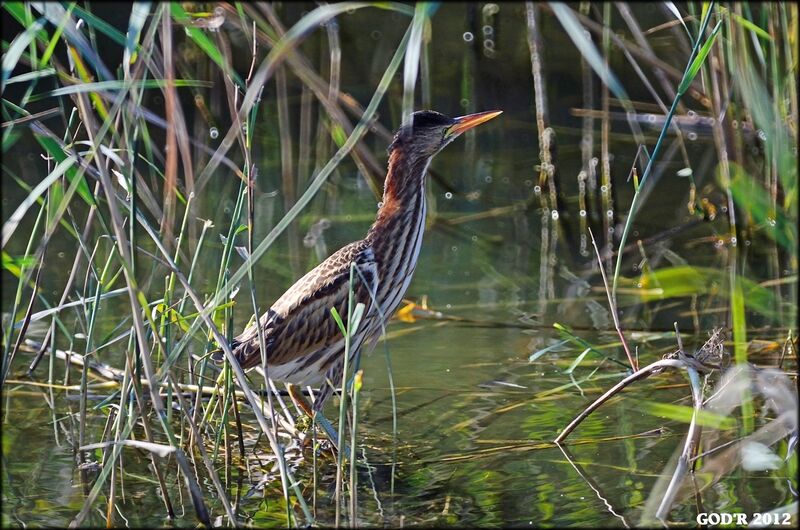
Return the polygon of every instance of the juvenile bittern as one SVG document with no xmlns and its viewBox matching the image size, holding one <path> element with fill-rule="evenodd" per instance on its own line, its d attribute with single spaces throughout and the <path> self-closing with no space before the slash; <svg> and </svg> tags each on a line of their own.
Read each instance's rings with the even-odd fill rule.
<svg viewBox="0 0 800 530">
<path fill-rule="evenodd" d="M 342 317 L 347 315 L 351 265 L 357 267 L 354 301 L 365 304 L 364 316 L 350 343 L 351 357 L 365 342 L 378 337 L 386 322 L 399 305 L 409 285 L 418 260 L 426 218 L 425 175 L 432 157 L 462 133 L 499 115 L 501 111 L 482 112 L 453 119 L 432 110 L 412 113 L 410 123 L 399 130 L 389 148 L 389 159 L 383 197 L 375 221 L 364 239 L 346 245 L 309 272 L 288 289 L 261 318 L 233 340 L 232 351 L 243 369 L 262 365 L 262 353 L 266 355 L 268 375 L 272 379 L 303 385 L 323 384 L 314 401 L 315 412 L 320 412 L 336 381 L 340 381 L 344 361 L 345 341 L 330 311 L 334 307 Z M 257 326 L 261 327 L 267 351 L 261 352 Z"/>
</svg>

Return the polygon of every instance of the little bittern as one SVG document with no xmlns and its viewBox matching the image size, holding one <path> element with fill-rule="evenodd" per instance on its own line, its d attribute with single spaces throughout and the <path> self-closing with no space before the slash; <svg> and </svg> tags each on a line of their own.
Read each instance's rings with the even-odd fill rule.
<svg viewBox="0 0 800 530">
<path fill-rule="evenodd" d="M 426 208 L 424 179 L 431 158 L 462 133 L 499 115 L 501 111 L 482 112 L 452 119 L 433 110 L 412 113 L 411 121 L 397 132 L 389 148 L 389 159 L 383 197 L 375 221 L 364 239 L 348 244 L 333 254 L 290 287 L 259 320 L 233 339 L 232 351 L 243 369 L 262 365 L 262 353 L 266 358 L 269 378 L 301 385 L 323 384 L 314 402 L 314 410 L 319 411 L 333 390 L 333 381 L 340 381 L 344 360 L 344 338 L 331 314 L 331 307 L 344 317 L 347 313 L 348 296 L 351 265 L 357 267 L 353 300 L 365 304 L 364 316 L 350 343 L 351 357 L 365 342 L 378 337 L 386 322 L 399 305 L 409 285 L 417 263 L 425 224 Z M 267 351 L 261 352 L 257 326 L 262 330 Z"/>
</svg>

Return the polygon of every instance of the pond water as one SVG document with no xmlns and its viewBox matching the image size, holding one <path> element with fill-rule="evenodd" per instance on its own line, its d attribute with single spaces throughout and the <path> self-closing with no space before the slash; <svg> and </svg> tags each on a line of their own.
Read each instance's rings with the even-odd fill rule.
<svg viewBox="0 0 800 530">
<path fill-rule="evenodd" d="M 613 185 L 610 208 L 600 204 L 601 187 L 586 193 L 579 178 L 586 154 L 599 165 L 602 119 L 589 121 L 592 136 L 586 139 L 584 119 L 573 111 L 587 104 L 581 55 L 551 11 L 540 8 L 548 123 L 554 131 L 558 207 L 547 208 L 547 186 L 539 181 L 540 155 L 524 4 L 442 4 L 431 19 L 432 40 L 416 103 L 453 115 L 500 108 L 504 114 L 449 146 L 434 160 L 428 186 L 430 217 L 416 273 L 406 297 L 419 305 L 406 318 L 393 320 L 375 351 L 360 360 L 364 375 L 358 412 L 357 519 L 363 526 L 633 526 L 652 514 L 651 504 L 683 446 L 688 424 L 658 410 L 655 403 L 691 407 L 691 389 L 684 372 L 668 371 L 639 382 L 589 416 L 561 448 L 551 442 L 579 412 L 627 374 L 623 367 L 592 351 L 573 366 L 589 345 L 626 365 L 585 224 L 592 228 L 602 250 L 606 248 L 605 215 L 618 238 L 635 189 L 628 179 L 638 146 L 625 119 L 611 121 L 609 149 Z M 731 259 L 726 196 L 716 177 L 717 156 L 710 128 L 687 137 L 685 161 L 672 135 L 652 177 L 628 243 L 643 242 L 626 250 L 619 293 L 622 325 L 643 366 L 677 349 L 673 323 L 677 321 L 686 351 L 695 351 L 718 326 L 731 338 L 731 302 L 725 283 Z M 46 358 L 31 376 L 24 374 L 33 355 L 19 352 L 3 389 L 3 526 L 59 526 L 69 524 L 82 508 L 98 469 L 77 467 L 80 402 L 80 369 Z M 306 209 L 255 266 L 257 299 L 264 308 L 323 256 L 364 235 L 378 203 L 355 162 L 347 157 Z M 318 107 L 289 69 L 286 105 L 294 154 L 289 192 L 282 171 L 276 82 L 270 81 L 263 93 L 253 152 L 258 171 L 254 239 L 257 244 L 285 214 L 287 193 L 299 197 L 316 169 L 335 151 L 325 127 L 317 128 Z M 797 503 L 796 457 L 783 439 L 769 448 L 781 461 L 768 468 L 747 470 L 735 465 L 695 493 L 680 493 L 669 520 L 695 526 L 698 511 L 756 514 Z M 746 306 L 750 360 L 760 366 L 782 366 L 789 378 L 796 370 L 796 350 L 781 358 L 789 326 L 795 326 L 796 265 L 775 272 L 769 239 L 755 238 L 739 246 L 748 279 L 766 284 L 768 306 Z M 340 88 L 365 107 L 410 20 L 406 14 L 363 8 L 336 19 L 341 52 Z M 118 480 L 116 525 L 196 525 L 194 508 L 173 459 L 163 465 L 177 519 L 168 521 L 147 452 L 126 447 Z M 202 295 L 213 293 L 239 187 L 236 176 L 223 166 L 197 195 L 188 248 L 194 249 L 205 218 L 213 221 L 192 282 Z M 280 478 L 270 464 L 233 467 L 227 477 L 222 457 L 215 462 L 231 499 L 243 496 L 237 507 L 241 524 L 286 526 Z M 195 139 L 215 149 L 230 120 L 223 89 L 195 48 L 178 47 L 177 61 L 186 69 L 181 75 L 212 79 L 217 85 L 182 94 L 182 103 Z M 321 454 L 315 483 L 310 449 L 289 462 L 308 503 L 315 496 L 318 524 L 334 523 L 335 463 Z M 40 283 L 42 297 L 54 306 L 59 300 L 78 248 L 66 231 L 50 242 Z M 658 300 L 642 295 L 642 270 L 693 268 L 702 272 L 701 285 Z M 26 131 L 3 165 L 32 186 L 48 171 L 34 138 Z M 128 296 L 105 299 L 98 314 L 95 345 L 117 337 L 131 327 Z M 85 438 L 87 444 L 103 441 L 109 408 L 94 408 L 115 391 L 97 385 L 90 390 Z M 165 270 L 146 255 L 155 249 L 144 242 L 137 276 L 151 302 L 163 296 Z M 78 305 L 60 315 L 74 335 L 56 334 L 56 347 L 84 353 L 87 316 Z M 633 101 L 653 101 L 620 51 L 612 47 L 611 65 Z M 651 34 L 653 52 L 682 72 L 686 59 L 672 29 Z M 324 29 L 313 33 L 299 49 L 325 80 L 328 75 L 328 35 Z M 402 69 L 379 109 L 379 122 L 392 131 L 399 123 L 402 95 Z M 250 59 L 239 23 L 230 13 L 221 30 L 234 47 L 235 69 L 246 74 Z M 689 160 L 699 194 L 718 215 L 689 214 L 689 180 L 679 174 Z M 213 519 L 225 513 L 200 459 L 196 474 Z M 732 426 L 705 428 L 720 440 L 701 447 L 705 451 L 742 434 L 741 409 L 735 407 Z M 27 194 L 11 178 L 3 176 L 3 222 Z M 23 256 L 35 215 L 30 212 L 3 252 Z M 234 333 L 252 314 L 246 279 L 234 300 Z M 631 6 L 642 29 L 673 20 L 664 10 Z M 123 369 L 125 338 L 93 355 L 99 361 Z M 82 524 L 105 525 L 107 485 Z M 3 270 L 3 319 L 13 306 L 17 280 Z M 277 12 L 287 27 L 315 6 L 284 4 Z M 386 140 L 372 134 L 363 142 L 380 164 L 385 163 Z M 96 8 L 96 15 L 125 30 L 129 13 Z M 84 261 L 70 299 L 92 294 Z M 311 119 L 309 160 L 298 161 L 304 119 Z M 764 425 L 778 413 L 755 400 L 755 429 Z M 50 322 L 46 318 L 32 324 L 28 337 L 41 340 Z M 243 404 L 242 421 L 255 439 L 258 424 Z M 396 394 L 397 430 L 394 434 L 388 358 Z M 600 109 L 600 82 L 595 76 L 589 105 Z M 163 116 L 163 101 L 154 93 L 144 103 Z M 645 138 L 651 148 L 659 131 L 642 120 Z M 553 327 L 555 322 L 571 329 L 585 346 Z M 110 246 L 99 246 L 96 267 L 102 267 Z M 626 27 L 615 11 L 612 27 L 626 36 Z M 329 420 L 339 416 L 336 399 L 325 409 Z M 696 101 L 688 99 L 686 109 L 708 114 Z M 85 207 L 76 203 L 74 219 L 85 220 Z M 262 437 L 255 449 L 259 455 L 270 451 Z M 106 63 L 117 65 L 120 57 L 107 50 Z M 192 102 L 199 94 L 205 103 L 202 112 Z M 243 260 L 234 254 L 230 267 L 237 269 Z M 716 371 L 707 382 L 713 387 L 721 377 Z M 293 506 L 299 525 L 303 512 Z"/>
</svg>

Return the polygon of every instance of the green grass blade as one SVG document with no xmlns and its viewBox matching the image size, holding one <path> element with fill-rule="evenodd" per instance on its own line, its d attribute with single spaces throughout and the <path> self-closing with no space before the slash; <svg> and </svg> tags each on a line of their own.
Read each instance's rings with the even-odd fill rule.
<svg viewBox="0 0 800 530">
<path fill-rule="evenodd" d="M 754 23 L 739 15 L 731 12 L 732 19 L 746 29 L 755 33 L 759 37 L 770 42 L 774 41 L 773 37 L 767 32 L 763 29 Z"/>
<path fill-rule="evenodd" d="M 681 24 L 685 30 L 692 46 L 694 46 L 695 42 L 688 27 L 684 21 L 683 17 L 678 9 L 673 2 L 665 2 L 665 5 L 667 8 L 675 17 Z"/>
<path fill-rule="evenodd" d="M 16 36 L 3 57 L 2 64 L 2 76 L 0 80 L 0 91 L 4 90 L 6 82 L 18 62 L 24 51 L 42 29 L 43 29 L 46 22 L 44 16 L 38 19 L 22 33 Z"/>
<path fill-rule="evenodd" d="M 729 165 L 731 176 L 730 187 L 734 200 L 744 211 L 748 213 L 770 238 L 778 243 L 788 251 L 795 252 L 797 248 L 797 225 L 787 219 L 787 214 L 783 209 L 774 207 L 768 191 L 754 178 L 749 175 L 740 165 L 730 161 Z"/>
<path fill-rule="evenodd" d="M 220 67 L 241 88 L 246 88 L 245 83 L 226 61 L 222 53 L 213 41 L 211 41 L 203 30 L 190 25 L 191 19 L 179 2 L 170 2 L 171 14 L 175 21 L 184 26 L 186 33 L 210 59 Z"/>
<path fill-rule="evenodd" d="M 636 405 L 640 406 L 642 411 L 658 417 L 689 424 L 694 416 L 694 408 L 690 406 L 685 406 L 668 403 L 658 402 L 643 400 L 638 400 Z M 717 429 L 731 429 L 735 428 L 737 424 L 736 420 L 732 417 L 715 413 L 701 409 L 698 412 L 695 420 L 698 425 Z"/>
<path fill-rule="evenodd" d="M 28 210 L 46 190 L 74 165 L 77 159 L 76 155 L 71 155 L 58 163 L 51 173 L 38 183 L 12 214 L 2 227 L 2 247 L 6 247 L 5 246 Z"/>
<path fill-rule="evenodd" d="M 424 2 L 420 2 L 416 4 L 414 16 L 411 27 L 411 33 L 404 60 L 404 74 L 403 111 L 403 124 L 409 127 L 411 114 L 414 110 L 414 99 L 415 87 L 419 69 L 422 45 L 423 29 L 428 16 L 428 5 Z"/>
<path fill-rule="evenodd" d="M 722 20 L 719 20 L 708 39 L 705 42 L 685 73 L 678 89 L 678 97 L 683 95 L 691 84 L 705 61 L 705 60 L 709 53 L 722 26 Z"/>
<path fill-rule="evenodd" d="M 76 168 L 71 166 L 66 168 L 66 175 L 71 182 L 77 178 L 81 178 L 76 191 L 89 206 L 95 205 L 95 200 L 83 175 L 79 176 Z M 35 137 L 42 147 L 59 162 L 64 162 L 68 157 L 55 139 L 45 136 L 36 134 Z"/>
<path fill-rule="evenodd" d="M 123 54 L 123 65 L 127 68 L 136 58 L 139 47 L 139 38 L 144 25 L 150 12 L 150 2 L 134 2 L 129 20 L 128 28 L 124 45 L 125 47 Z"/>
</svg>

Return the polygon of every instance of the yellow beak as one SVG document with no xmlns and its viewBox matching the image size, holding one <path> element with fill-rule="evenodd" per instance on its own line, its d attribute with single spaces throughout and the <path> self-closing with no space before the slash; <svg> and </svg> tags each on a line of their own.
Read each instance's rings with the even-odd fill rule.
<svg viewBox="0 0 800 530">
<path fill-rule="evenodd" d="M 456 123 L 448 129 L 445 135 L 446 137 L 457 136 L 467 131 L 500 115 L 504 111 L 497 110 L 493 111 L 489 111 L 472 114 L 455 118 Z"/>
</svg>

